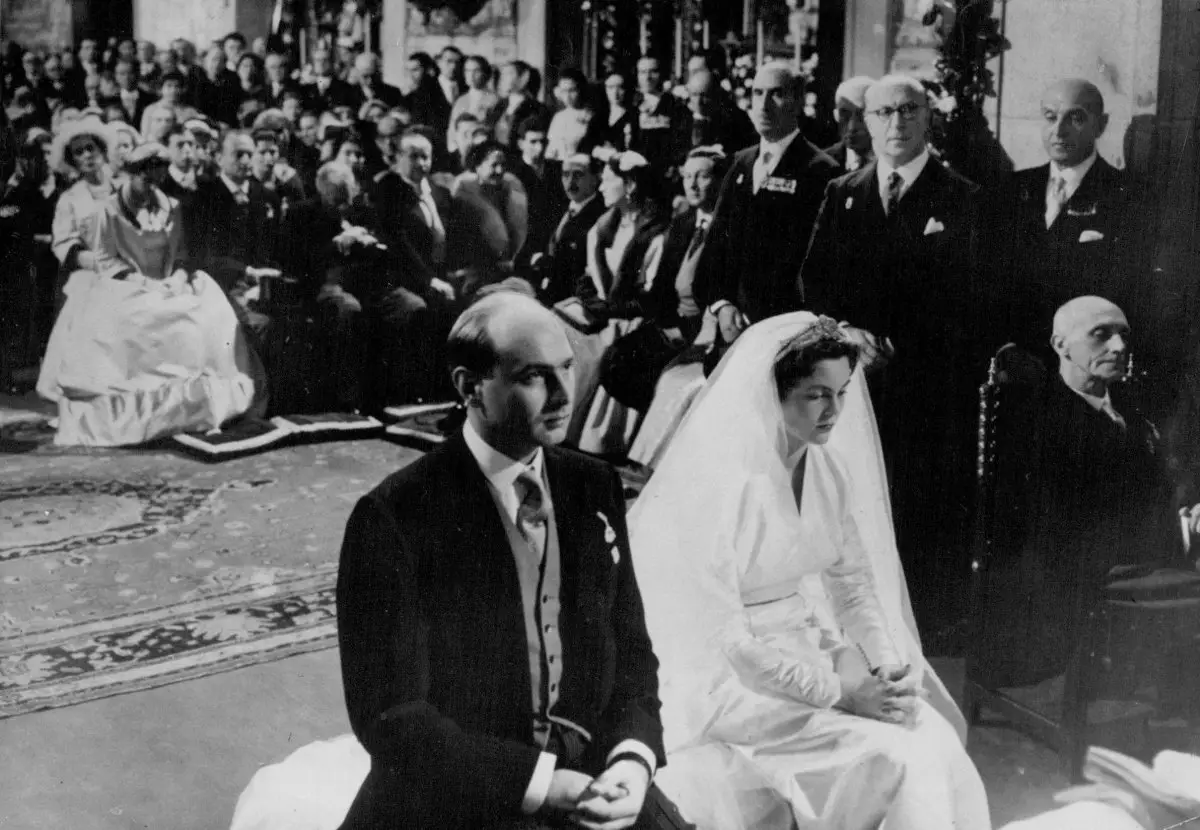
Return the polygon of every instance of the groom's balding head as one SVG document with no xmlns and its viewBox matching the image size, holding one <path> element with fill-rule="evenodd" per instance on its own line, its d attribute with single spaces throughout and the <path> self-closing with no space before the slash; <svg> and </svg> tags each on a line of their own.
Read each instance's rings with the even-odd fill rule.
<svg viewBox="0 0 1200 830">
<path fill-rule="evenodd" d="M 483 297 L 465 311 L 454 324 L 448 342 L 448 357 L 454 384 L 468 410 L 468 420 L 486 442 L 509 457 L 521 461 L 540 445 L 558 444 L 566 437 L 574 389 L 574 355 L 564 328 L 557 316 L 531 296 L 512 291 L 503 291 Z"/>
</svg>

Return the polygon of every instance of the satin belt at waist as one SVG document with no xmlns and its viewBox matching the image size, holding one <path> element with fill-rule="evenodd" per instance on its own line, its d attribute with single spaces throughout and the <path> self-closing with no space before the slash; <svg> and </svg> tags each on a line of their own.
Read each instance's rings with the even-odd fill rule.
<svg viewBox="0 0 1200 830">
<path fill-rule="evenodd" d="M 799 593 L 796 585 L 771 585 L 754 590 L 741 592 L 741 598 L 743 605 L 747 607 L 765 605 L 781 601 L 795 596 Z"/>
</svg>

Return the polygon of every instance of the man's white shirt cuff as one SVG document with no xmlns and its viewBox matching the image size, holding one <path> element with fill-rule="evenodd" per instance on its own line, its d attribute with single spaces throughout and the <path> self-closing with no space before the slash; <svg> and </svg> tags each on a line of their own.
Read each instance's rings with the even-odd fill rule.
<svg viewBox="0 0 1200 830">
<path fill-rule="evenodd" d="M 708 312 L 714 315 L 718 314 L 722 308 L 733 304 L 727 300 L 717 300 L 708 307 Z"/>
<path fill-rule="evenodd" d="M 606 759 L 606 765 L 612 763 L 612 759 L 616 756 L 623 753 L 630 752 L 637 754 L 645 760 L 653 774 L 657 768 L 657 762 L 654 752 L 645 744 L 635 739 L 626 739 L 617 744 L 610 752 Z"/>
<path fill-rule="evenodd" d="M 524 814 L 532 815 L 542 808 L 547 798 L 556 766 L 557 756 L 543 751 L 540 755 L 521 803 L 521 809 Z"/>
</svg>

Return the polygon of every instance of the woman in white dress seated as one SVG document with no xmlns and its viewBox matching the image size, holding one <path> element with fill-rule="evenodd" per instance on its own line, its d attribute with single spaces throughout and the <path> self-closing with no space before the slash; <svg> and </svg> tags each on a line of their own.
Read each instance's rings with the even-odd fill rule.
<svg viewBox="0 0 1200 830">
<path fill-rule="evenodd" d="M 655 779 L 661 788 L 699 827 L 845 827 L 844 799 L 830 797 L 860 775 L 863 764 L 881 763 L 894 773 L 892 783 L 864 789 L 858 809 L 884 818 L 886 830 L 983 830 L 990 826 L 985 790 L 963 746 L 965 723 L 945 689 L 922 657 L 893 535 L 878 436 L 854 346 L 833 320 L 802 312 L 769 319 L 747 330 L 723 359 L 629 516 L 631 543 L 651 636 L 660 662 L 660 689 L 668 762 Z"/>
<path fill-rule="evenodd" d="M 52 332 L 37 387 L 39 394 L 58 404 L 57 444 L 95 446 L 133 445 L 183 431 L 210 430 L 247 411 L 254 397 L 255 385 L 250 372 L 255 360 L 224 292 L 208 275 L 181 267 L 182 230 L 178 203 L 168 198 L 158 186 L 167 173 L 169 158 L 163 146 L 149 143 L 133 150 L 125 162 L 126 177 L 118 189 L 102 201 L 94 219 L 95 250 L 73 254 L 76 269 L 65 286 L 66 301 Z"/>
</svg>

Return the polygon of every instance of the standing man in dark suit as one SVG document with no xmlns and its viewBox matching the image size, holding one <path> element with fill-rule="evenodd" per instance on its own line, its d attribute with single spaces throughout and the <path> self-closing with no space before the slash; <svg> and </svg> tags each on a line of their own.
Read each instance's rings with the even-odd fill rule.
<svg viewBox="0 0 1200 830">
<path fill-rule="evenodd" d="M 1142 241 L 1132 227 L 1134 216 L 1132 190 L 1126 174 L 1113 167 L 1097 154 L 1096 142 L 1108 125 L 1102 94 L 1091 82 L 1070 78 L 1052 85 L 1042 96 L 1042 141 L 1050 161 L 1045 165 L 1016 172 L 996 203 L 999 215 L 994 217 L 989 237 L 999 245 L 987 255 L 996 262 L 995 282 L 1018 303 L 1010 312 L 1015 337 L 1028 346 L 1041 346 L 1049 335 L 1046 324 L 1053 311 L 1072 297 L 1088 294 L 1110 297 L 1136 316 L 1143 308 L 1136 292 L 1144 278 Z M 1021 325 L 1034 323 L 1032 330 Z"/>
<path fill-rule="evenodd" d="M 546 107 L 537 99 L 541 86 L 541 76 L 535 68 L 521 60 L 514 60 L 503 66 L 500 73 L 499 90 L 504 99 L 504 108 L 496 123 L 494 130 L 495 139 L 511 149 L 515 150 L 518 137 L 516 133 L 517 126 L 528 118 L 537 116 L 548 117 Z"/>
<path fill-rule="evenodd" d="M 687 84 L 690 115 L 690 139 L 687 150 L 698 147 L 719 145 L 727 155 L 731 155 L 754 144 L 758 137 L 746 113 L 739 109 L 728 94 L 721 88 L 715 75 L 707 70 L 701 69 L 690 74 Z"/>
<path fill-rule="evenodd" d="M 534 254 L 544 252 L 567 203 L 562 184 L 562 166 L 560 162 L 546 159 L 548 123 L 545 118 L 535 117 L 522 122 L 517 127 L 517 144 L 521 155 L 519 160 L 512 164 L 511 172 L 518 178 L 525 190 L 527 201 L 527 234 L 525 243 L 515 260 L 517 270 L 525 270 Z"/>
<path fill-rule="evenodd" d="M 117 63 L 114 72 L 114 77 L 118 86 L 117 100 L 128 117 L 128 123 L 133 126 L 140 127 L 145 109 L 155 102 L 156 97 L 139 87 L 137 69 L 132 61 L 121 60 Z"/>
<path fill-rule="evenodd" d="M 666 93 L 663 88 L 664 79 L 660 60 L 656 57 L 646 56 L 638 60 L 637 67 L 638 94 L 635 108 L 638 112 L 638 128 L 635 133 L 632 148 L 641 154 L 660 170 L 666 171 L 678 165 L 690 147 L 692 120 L 686 104 L 672 94 Z"/>
<path fill-rule="evenodd" d="M 196 107 L 210 119 L 228 125 L 236 124 L 237 111 L 240 94 L 240 82 L 236 74 L 226 68 L 224 51 L 214 45 L 204 54 L 203 61 L 204 74 L 199 80 L 195 93 Z"/>
<path fill-rule="evenodd" d="M 300 90 L 299 84 L 290 78 L 288 56 L 278 53 L 269 53 L 264 60 L 265 66 L 266 83 L 264 91 L 266 96 L 265 104 L 268 109 L 282 109 L 283 103 L 283 98 L 286 93 Z"/>
<path fill-rule="evenodd" d="M 750 322 L 802 308 L 803 298 L 797 279 L 813 224 L 827 183 L 838 174 L 837 164 L 803 137 L 798 126 L 803 100 L 802 79 L 784 64 L 770 64 L 759 69 L 753 84 L 751 118 L 761 143 L 738 152 L 723 182 L 694 287 L 697 300 L 717 314 L 722 337 L 731 343 Z"/>
<path fill-rule="evenodd" d="M 927 143 L 930 112 L 924 88 L 913 78 L 888 75 L 870 86 L 865 96 L 867 122 L 876 158 L 870 165 L 830 182 L 813 232 L 801 279 L 808 307 L 847 322 L 861 333 L 867 364 L 874 364 L 871 388 L 890 477 L 898 548 L 908 573 L 918 619 L 929 623 L 929 612 L 949 611 L 966 575 L 966 533 L 971 485 L 976 399 L 974 391 L 983 358 L 993 346 L 982 326 L 991 322 L 976 275 L 977 212 L 974 185 L 950 171 L 931 156 Z"/>
<path fill-rule="evenodd" d="M 337 587 L 338 625 L 345 692 L 352 728 L 372 759 L 372 768 L 342 828 L 506 828 L 554 826 L 573 820 L 606 827 L 651 827 L 662 802 L 649 783 L 664 759 L 654 654 L 649 641 L 629 550 L 620 477 L 606 464 L 554 446 L 563 439 L 572 409 L 573 353 L 559 321 L 533 299 L 506 291 L 482 299 L 462 315 L 451 332 L 448 348 L 455 386 L 467 408 L 467 424 L 448 443 L 385 480 L 356 505 L 345 534 Z"/>
<path fill-rule="evenodd" d="M 573 295 L 579 278 L 584 274 L 587 262 L 587 234 L 607 209 L 598 193 L 602 162 L 588 155 L 577 154 L 564 160 L 562 165 L 561 186 L 568 203 L 551 234 L 543 253 L 536 253 L 531 256 L 531 266 L 535 275 L 534 283 L 540 299 L 549 306 Z"/>
<path fill-rule="evenodd" d="M 348 83 L 336 77 L 333 54 L 325 46 L 314 50 L 312 57 L 314 80 L 304 87 L 307 97 L 305 108 L 317 113 L 322 113 L 340 106 L 348 106 L 356 113 L 362 102 L 361 93 Z"/>
<path fill-rule="evenodd" d="M 865 115 L 865 93 L 875 80 L 866 76 L 855 76 L 841 83 L 835 91 L 834 119 L 839 129 L 839 141 L 823 151 L 829 155 L 847 172 L 856 172 L 871 162 L 874 157 L 871 136 L 866 126 Z"/>
<path fill-rule="evenodd" d="M 404 97 L 399 88 L 384 82 L 381 76 L 379 56 L 372 52 L 365 52 L 358 55 L 355 59 L 355 65 L 358 81 L 358 89 L 363 101 L 372 100 L 378 100 L 390 109 L 402 105 Z"/>
</svg>

